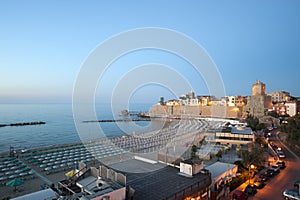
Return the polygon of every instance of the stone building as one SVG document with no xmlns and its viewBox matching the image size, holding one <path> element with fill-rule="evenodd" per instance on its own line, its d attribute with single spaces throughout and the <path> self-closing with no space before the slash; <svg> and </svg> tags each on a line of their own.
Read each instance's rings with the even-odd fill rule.
<svg viewBox="0 0 300 200">
<path fill-rule="evenodd" d="M 255 84 L 252 85 L 252 96 L 266 96 L 266 85 L 259 80 L 257 80 Z"/>
<path fill-rule="evenodd" d="M 207 106 L 186 106 L 180 105 L 168 106 L 155 105 L 151 107 L 150 117 L 176 117 L 180 118 L 191 117 L 207 117 L 228 118 L 238 118 L 242 117 L 242 113 L 243 107 L 233 107 L 217 105 Z"/>
<path fill-rule="evenodd" d="M 279 102 L 283 102 L 290 101 L 291 97 L 289 92 L 283 91 L 274 91 L 268 95 L 271 96 L 272 100 L 272 102 L 276 102 L 275 103 Z"/>
<path fill-rule="evenodd" d="M 246 98 L 242 96 L 226 96 L 227 102 L 227 106 L 234 107 L 232 106 L 237 106 L 241 107 L 246 105 Z"/>
<path fill-rule="evenodd" d="M 258 117 L 264 116 L 266 112 L 267 111 L 272 108 L 272 104 L 271 97 L 266 94 L 266 85 L 259 80 L 258 79 L 256 83 L 252 85 L 252 96 L 248 96 L 247 99 L 247 104 L 244 108 L 244 112 L 243 115 L 245 116 L 248 114 Z"/>
</svg>

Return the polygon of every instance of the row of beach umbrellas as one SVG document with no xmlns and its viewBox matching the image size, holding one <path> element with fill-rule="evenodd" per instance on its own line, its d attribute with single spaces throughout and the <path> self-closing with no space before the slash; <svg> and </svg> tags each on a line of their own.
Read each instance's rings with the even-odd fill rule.
<svg viewBox="0 0 300 200">
<path fill-rule="evenodd" d="M 31 168 L 30 168 L 24 163 L 16 158 L 12 157 L 2 156 L 0 159 L 0 180 L 1 182 L 4 181 L 11 179 L 20 178 L 32 174 Z"/>
<path fill-rule="evenodd" d="M 113 145 L 106 144 L 102 143 L 89 144 L 85 146 L 81 145 L 77 145 L 71 148 L 56 148 L 53 150 L 47 148 L 46 150 L 35 151 L 33 155 L 30 151 L 24 156 L 26 160 L 33 164 L 37 165 L 44 171 L 48 171 L 66 167 L 70 167 L 79 162 L 90 162 L 96 158 L 97 159 L 121 154 L 122 150 L 118 149 Z"/>
<path fill-rule="evenodd" d="M 140 152 L 146 150 L 150 148 L 159 149 L 165 147 L 168 142 L 172 141 L 178 137 L 178 133 L 182 134 L 184 133 L 185 135 L 191 133 L 196 131 L 194 130 L 200 130 L 198 131 L 204 130 L 204 127 L 208 125 L 202 121 L 198 120 L 190 120 L 188 121 L 181 121 L 173 126 L 161 129 L 160 131 L 152 135 L 146 134 L 145 135 L 141 134 L 134 136 L 124 137 L 126 138 L 120 137 L 111 139 L 111 140 L 114 144 L 120 148 L 128 150 L 132 150 L 135 152 Z"/>
</svg>

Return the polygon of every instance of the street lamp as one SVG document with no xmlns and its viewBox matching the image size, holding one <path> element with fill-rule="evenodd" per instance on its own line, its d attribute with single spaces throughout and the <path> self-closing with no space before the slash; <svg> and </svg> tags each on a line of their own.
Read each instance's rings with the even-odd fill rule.
<svg viewBox="0 0 300 200">
<path fill-rule="evenodd" d="M 249 167 L 249 185 L 250 183 L 251 178 L 250 175 L 251 169 L 254 169 L 255 167 L 252 163 Z"/>
</svg>

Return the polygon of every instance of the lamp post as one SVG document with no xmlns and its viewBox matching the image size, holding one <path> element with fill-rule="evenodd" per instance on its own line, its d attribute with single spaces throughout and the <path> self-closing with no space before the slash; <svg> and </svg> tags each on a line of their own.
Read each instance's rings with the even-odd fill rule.
<svg viewBox="0 0 300 200">
<path fill-rule="evenodd" d="M 252 163 L 249 167 L 249 185 L 251 180 L 250 174 L 252 168 L 253 170 L 255 167 Z"/>
</svg>

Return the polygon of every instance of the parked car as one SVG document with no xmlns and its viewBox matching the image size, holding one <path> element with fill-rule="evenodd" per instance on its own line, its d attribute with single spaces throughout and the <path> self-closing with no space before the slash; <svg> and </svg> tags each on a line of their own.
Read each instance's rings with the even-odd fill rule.
<svg viewBox="0 0 300 200">
<path fill-rule="evenodd" d="M 276 151 L 277 147 L 278 149 L 277 145 L 273 144 L 271 145 L 274 151 Z"/>
<path fill-rule="evenodd" d="M 279 169 L 285 169 L 286 167 L 286 165 L 284 161 L 279 160 L 276 164 L 277 165 L 281 168 Z"/>
<path fill-rule="evenodd" d="M 285 155 L 282 151 L 278 151 L 278 157 L 281 159 L 285 158 Z"/>
<path fill-rule="evenodd" d="M 264 181 L 262 180 L 257 180 L 254 182 L 254 186 L 255 185 L 257 189 L 262 189 L 265 185 Z"/>
<path fill-rule="evenodd" d="M 264 181 L 265 182 L 269 180 L 269 176 L 267 172 L 264 173 L 260 175 L 259 176 L 260 180 Z"/>
<path fill-rule="evenodd" d="M 244 192 L 248 194 L 249 195 L 253 195 L 257 193 L 256 186 L 253 184 L 248 184 L 244 190 Z"/>
<path fill-rule="evenodd" d="M 257 169 L 258 171 L 262 171 L 263 170 L 267 168 L 264 166 L 258 166 Z"/>
<path fill-rule="evenodd" d="M 232 199 L 235 200 L 247 200 L 248 199 L 248 195 L 244 192 L 240 190 L 234 190 L 233 192 Z"/>
<path fill-rule="evenodd" d="M 280 173 L 280 167 L 277 165 L 272 165 L 270 169 L 274 170 L 274 174 L 276 174 Z"/>
<path fill-rule="evenodd" d="M 267 170 L 267 175 L 269 178 L 274 176 L 274 170 L 270 168 Z"/>
<path fill-rule="evenodd" d="M 285 190 L 283 193 L 284 199 L 289 200 L 289 199 L 292 200 L 300 200 L 300 197 L 298 189 L 292 189 L 288 190 Z"/>
</svg>

